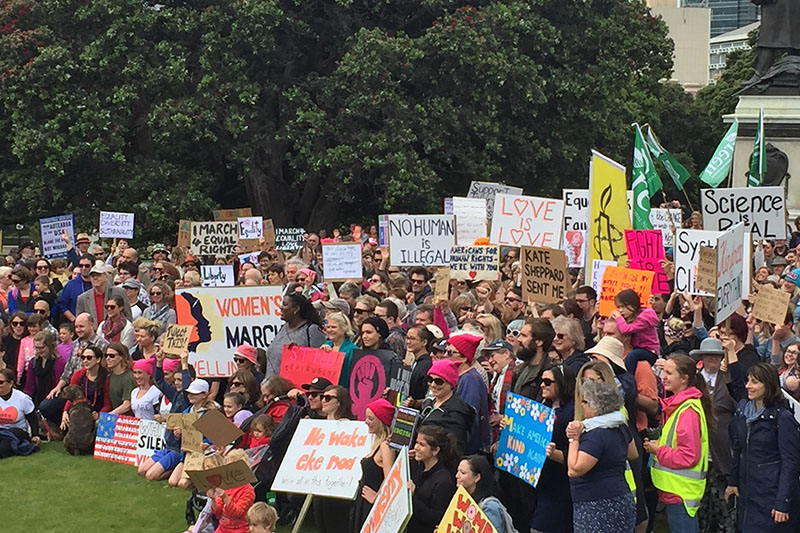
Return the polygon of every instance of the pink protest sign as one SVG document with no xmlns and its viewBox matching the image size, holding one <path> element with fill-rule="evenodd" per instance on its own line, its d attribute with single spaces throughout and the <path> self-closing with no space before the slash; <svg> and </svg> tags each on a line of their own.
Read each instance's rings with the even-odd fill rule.
<svg viewBox="0 0 800 533">
<path fill-rule="evenodd" d="M 652 294 L 667 294 L 671 292 L 667 276 L 661 263 L 665 256 L 663 244 L 663 236 L 660 230 L 630 230 L 626 229 L 624 233 L 628 258 L 628 267 L 634 269 L 654 272 Z"/>
</svg>

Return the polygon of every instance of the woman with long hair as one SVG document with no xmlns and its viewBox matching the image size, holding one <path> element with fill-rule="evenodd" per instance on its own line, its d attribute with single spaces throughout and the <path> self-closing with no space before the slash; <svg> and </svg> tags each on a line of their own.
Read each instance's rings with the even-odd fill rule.
<svg viewBox="0 0 800 533">
<path fill-rule="evenodd" d="M 106 318 L 99 325 L 97 331 L 98 336 L 104 339 L 110 343 L 115 342 L 121 343 L 129 349 L 133 347 L 136 342 L 134 327 L 124 314 L 124 300 L 122 296 L 118 295 L 112 295 L 105 303 Z"/>
<path fill-rule="evenodd" d="M 105 361 L 109 374 L 109 395 L 112 414 L 118 414 L 127 415 L 131 413 L 131 393 L 137 386 L 132 372 L 133 364 L 128 349 L 125 345 L 119 342 L 112 342 L 105 348 Z"/>
<path fill-rule="evenodd" d="M 168 284 L 162 281 L 158 280 L 152 283 L 149 288 L 149 298 L 151 303 L 149 307 L 143 312 L 142 317 L 159 324 L 159 329 L 155 338 L 165 332 L 169 325 L 176 323 L 177 319 L 175 310 L 170 306 L 174 298 L 174 292 Z"/>
<path fill-rule="evenodd" d="M 322 330 L 322 321 L 318 313 L 309 300 L 296 292 L 285 295 L 281 305 L 281 317 L 284 323 L 267 349 L 267 375 L 279 373 L 284 345 L 292 343 L 298 346 L 305 347 L 319 348 L 326 340 L 325 334 Z"/>
<path fill-rule="evenodd" d="M 453 436 L 439 427 L 430 425 L 422 427 L 417 431 L 414 452 L 415 461 L 411 466 L 411 480 L 409 487 L 412 495 L 413 515 L 407 526 L 407 533 L 432 533 L 443 517 L 455 490 L 453 474 L 456 468 L 459 455 L 458 445 Z"/>
<path fill-rule="evenodd" d="M 83 362 L 83 367 L 74 372 L 70 379 L 70 385 L 78 386 L 95 413 L 110 411 L 110 401 L 108 387 L 108 370 L 102 365 L 103 351 L 98 347 L 90 344 L 81 353 L 81 358 Z M 68 413 L 69 403 L 65 403 L 62 415 L 61 429 L 65 431 L 69 425 L 69 418 Z"/>
<path fill-rule="evenodd" d="M 10 275 L 10 280 L 14 286 L 8 293 L 8 300 L 7 304 L 9 313 L 12 314 L 18 311 L 22 311 L 29 315 L 33 312 L 33 306 L 35 299 L 33 296 L 34 289 L 32 281 L 33 276 L 30 270 L 24 266 L 21 265 L 14 268 Z"/>
<path fill-rule="evenodd" d="M 470 455 L 462 458 L 458 465 L 455 476 L 457 486 L 462 486 L 478 504 L 498 533 L 510 533 L 507 524 L 512 523 L 505 508 L 497 497 L 497 491 L 491 467 L 485 457 L 480 455 Z"/>
<path fill-rule="evenodd" d="M 336 385 L 331 385 L 324 389 L 321 397 L 322 411 L 327 420 L 353 420 L 355 417 L 352 412 L 352 401 L 348 390 L 344 387 Z"/>
<path fill-rule="evenodd" d="M 252 412 L 256 412 L 259 408 L 257 404 L 261 396 L 260 386 L 253 373 L 248 369 L 237 369 L 232 375 L 230 379 L 229 392 L 237 392 L 243 395 L 245 399 L 244 408 Z"/>
<path fill-rule="evenodd" d="M 60 376 L 64 369 L 66 361 L 60 357 L 57 351 L 57 336 L 51 331 L 39 331 L 33 338 L 34 343 L 35 357 L 28 362 L 24 392 L 33 399 L 34 403 L 37 407 L 46 397 L 59 381 Z"/>
</svg>

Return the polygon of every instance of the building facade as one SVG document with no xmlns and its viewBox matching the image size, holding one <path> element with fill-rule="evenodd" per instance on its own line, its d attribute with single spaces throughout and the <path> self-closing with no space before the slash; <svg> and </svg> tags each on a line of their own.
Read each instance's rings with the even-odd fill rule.
<svg viewBox="0 0 800 533">
<path fill-rule="evenodd" d="M 683 0 L 683 7 L 706 7 L 712 9 L 711 30 L 712 37 L 736 30 L 737 29 L 755 22 L 759 19 L 759 8 L 749 0 Z"/>
</svg>

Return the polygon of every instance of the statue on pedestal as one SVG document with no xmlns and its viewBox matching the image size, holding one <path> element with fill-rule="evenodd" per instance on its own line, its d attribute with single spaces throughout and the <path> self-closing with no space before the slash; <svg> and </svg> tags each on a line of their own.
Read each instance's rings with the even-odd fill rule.
<svg viewBox="0 0 800 533">
<path fill-rule="evenodd" d="M 771 86 L 794 87 L 800 91 L 800 0 L 750 0 L 755 4 L 761 6 L 761 20 L 755 73 L 751 79 L 744 83 L 745 90 L 754 87 L 762 92 Z M 781 57 L 784 53 L 788 53 L 788 57 Z"/>
</svg>

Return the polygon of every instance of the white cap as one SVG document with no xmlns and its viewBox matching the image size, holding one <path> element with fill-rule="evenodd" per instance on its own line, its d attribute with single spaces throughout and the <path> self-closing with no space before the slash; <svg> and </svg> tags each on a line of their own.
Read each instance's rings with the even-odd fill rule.
<svg viewBox="0 0 800 533">
<path fill-rule="evenodd" d="M 187 393 L 196 394 L 204 394 L 209 392 L 209 384 L 206 380 L 200 379 L 194 379 L 186 390 Z"/>
</svg>

